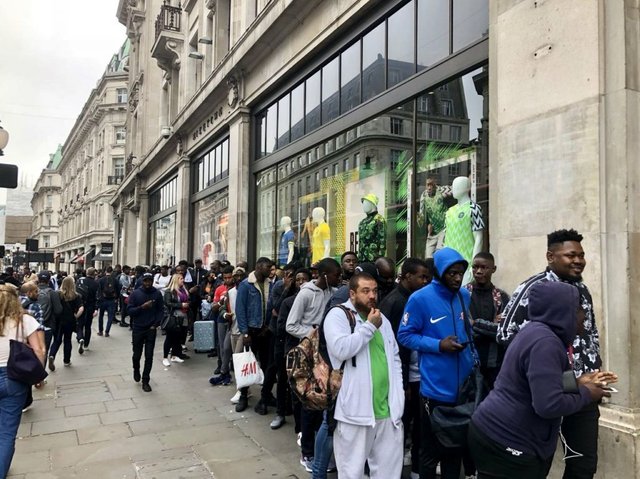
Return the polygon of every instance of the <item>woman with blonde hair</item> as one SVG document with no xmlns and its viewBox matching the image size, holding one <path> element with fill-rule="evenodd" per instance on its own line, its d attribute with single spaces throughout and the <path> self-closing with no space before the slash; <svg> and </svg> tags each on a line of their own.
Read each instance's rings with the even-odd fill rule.
<svg viewBox="0 0 640 479">
<path fill-rule="evenodd" d="M 62 306 L 62 312 L 56 321 L 56 326 L 54 334 L 54 340 L 49 353 L 49 370 L 55 371 L 55 357 L 61 345 L 63 344 L 63 361 L 65 366 L 71 366 L 72 339 L 72 335 L 77 329 L 77 319 L 81 317 L 84 312 L 84 308 L 82 298 L 76 291 L 74 279 L 69 277 L 65 277 L 58 292 Z M 78 351 L 82 354 L 81 350 Z"/>
<path fill-rule="evenodd" d="M 7 366 L 10 350 L 10 339 L 26 342 L 34 351 L 43 364 L 45 359 L 45 347 L 42 335 L 36 334 L 39 328 L 39 323 L 31 316 L 24 313 L 18 297 L 18 290 L 10 284 L 2 284 L 0 288 L 0 437 L 0 477 L 6 477 L 11 463 L 15 448 L 15 440 L 23 409 L 29 388 L 28 384 L 9 379 L 7 375 Z"/>
<path fill-rule="evenodd" d="M 182 338 L 185 333 L 188 326 L 189 297 L 189 293 L 184 285 L 184 278 L 182 274 L 174 273 L 164 293 L 164 303 L 170 317 L 165 331 L 166 333 L 163 350 L 163 365 L 168 368 L 172 362 L 183 363 L 185 357 L 182 352 Z"/>
</svg>

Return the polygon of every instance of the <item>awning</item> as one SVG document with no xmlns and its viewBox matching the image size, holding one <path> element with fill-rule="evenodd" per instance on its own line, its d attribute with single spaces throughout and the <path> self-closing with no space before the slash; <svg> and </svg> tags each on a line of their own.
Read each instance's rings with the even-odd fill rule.
<svg viewBox="0 0 640 479">
<path fill-rule="evenodd" d="M 104 248 L 101 248 L 96 254 L 93 258 L 93 261 L 103 261 L 101 262 L 109 261 L 109 262 L 113 260 L 113 253 L 108 254 L 102 253 L 102 252 Z"/>
<path fill-rule="evenodd" d="M 83 254 L 84 253 L 81 253 L 77 254 L 70 259 L 69 263 L 73 263 L 71 264 L 77 263 L 77 261 Z"/>
<path fill-rule="evenodd" d="M 88 251 L 83 254 L 79 259 L 78 257 L 78 262 L 86 263 L 86 262 L 91 260 L 91 256 L 92 256 L 95 250 L 95 247 L 91 247 Z"/>
</svg>

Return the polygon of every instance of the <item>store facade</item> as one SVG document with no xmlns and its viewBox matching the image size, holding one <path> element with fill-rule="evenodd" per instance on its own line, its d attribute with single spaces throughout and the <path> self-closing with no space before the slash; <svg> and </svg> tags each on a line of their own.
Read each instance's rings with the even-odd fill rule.
<svg viewBox="0 0 640 479">
<path fill-rule="evenodd" d="M 250 225 L 254 257 L 267 256 L 286 263 L 287 243 L 283 238 L 290 225 L 295 238 L 295 257 L 308 266 L 324 256 L 338 258 L 345 251 L 355 251 L 365 261 L 384 254 L 399 263 L 408 256 L 424 256 L 426 232 L 420 206 L 427 179 L 435 180 L 450 206 L 456 202 L 450 196 L 450 185 L 457 176 L 471 178 L 470 197 L 482 209 L 484 243 L 488 245 L 489 192 L 488 177 L 488 2 L 461 2 L 415 0 L 388 4 L 322 50 L 328 52 L 294 74 L 292 80 L 274 91 L 252 109 L 253 153 Z M 368 217 L 361 199 L 368 195 L 376 202 L 380 227 L 376 240 L 384 238 L 379 248 L 370 249 L 373 240 L 359 224 Z M 321 226 L 323 241 L 314 243 L 314 231 Z"/>
</svg>

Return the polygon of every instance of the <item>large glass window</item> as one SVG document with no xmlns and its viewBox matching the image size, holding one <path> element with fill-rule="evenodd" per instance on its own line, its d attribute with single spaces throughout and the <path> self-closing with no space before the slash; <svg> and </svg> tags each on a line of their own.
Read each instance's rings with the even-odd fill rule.
<svg viewBox="0 0 640 479">
<path fill-rule="evenodd" d="M 195 230 L 193 239 L 194 257 L 202 259 L 204 265 L 207 266 L 214 260 L 227 260 L 228 194 L 228 190 L 224 189 L 193 204 L 194 211 L 193 220 Z"/>
<path fill-rule="evenodd" d="M 306 80 L 305 96 L 306 100 L 305 105 L 305 121 L 306 127 L 305 132 L 313 131 L 321 125 L 321 110 L 320 106 L 321 96 L 321 73 L 318 71 Z"/>
<path fill-rule="evenodd" d="M 150 224 L 151 242 L 151 263 L 158 265 L 176 265 L 175 250 L 175 235 L 176 213 L 173 213 L 165 217 L 157 220 Z"/>
<path fill-rule="evenodd" d="M 291 141 L 294 141 L 304 135 L 304 102 L 305 98 L 304 87 L 304 82 L 294 89 L 291 93 Z"/>
<path fill-rule="evenodd" d="M 175 177 L 150 195 L 150 216 L 152 216 L 177 205 L 177 177 Z"/>
<path fill-rule="evenodd" d="M 411 76 L 415 72 L 414 59 L 414 2 L 411 1 L 388 18 L 388 75 L 387 80 L 388 88 Z"/>
<path fill-rule="evenodd" d="M 450 0 L 418 0 L 417 15 L 418 15 L 417 44 L 417 67 L 418 71 L 429 67 L 445 57 L 449 54 L 449 38 L 450 34 L 449 25 Z"/>
<path fill-rule="evenodd" d="M 269 256 L 281 264 L 289 260 L 290 237 L 294 242 L 293 256 L 307 266 L 326 256 L 337 258 L 346 250 L 357 251 L 361 260 L 369 260 L 383 254 L 399 263 L 410 253 L 423 258 L 448 241 L 468 257 L 468 245 L 478 230 L 483 234 L 484 250 L 488 250 L 488 115 L 485 99 L 488 88 L 486 68 L 482 68 L 426 91 L 421 95 L 378 115 L 280 163 L 274 167 L 257 174 L 257 256 Z M 468 185 L 468 203 L 465 195 L 458 197 L 465 203 L 458 205 L 451 192 L 454 180 Z M 432 248 L 434 238 L 450 224 L 453 232 L 448 239 L 443 232 Z M 451 218 L 447 218 L 447 211 L 454 206 L 458 207 Z M 467 218 L 462 229 L 459 218 Z M 418 189 L 412 189 L 413 178 Z"/>
<path fill-rule="evenodd" d="M 360 42 L 357 42 L 343 52 L 340 57 L 341 61 L 341 103 L 340 112 L 344 113 L 352 109 L 360 103 Z"/>
<path fill-rule="evenodd" d="M 336 58 L 322 68 L 322 122 L 325 123 L 335 118 L 339 115 L 339 60 L 340 59 Z"/>
<path fill-rule="evenodd" d="M 489 17 L 489 0 L 453 0 L 453 46 L 454 52 L 483 37 L 488 35 Z"/>
<path fill-rule="evenodd" d="M 193 192 L 199 192 L 215 184 L 215 182 L 228 177 L 229 171 L 229 164 L 228 149 L 229 139 L 225 138 L 195 160 L 194 165 L 195 171 L 193 176 L 194 184 Z"/>
<path fill-rule="evenodd" d="M 277 147 L 281 147 L 289 143 L 290 117 L 290 99 L 289 95 L 286 95 L 278 101 L 278 134 Z"/>
<path fill-rule="evenodd" d="M 364 102 L 385 90 L 385 24 L 382 23 L 364 36 L 362 42 L 362 98 Z"/>
</svg>

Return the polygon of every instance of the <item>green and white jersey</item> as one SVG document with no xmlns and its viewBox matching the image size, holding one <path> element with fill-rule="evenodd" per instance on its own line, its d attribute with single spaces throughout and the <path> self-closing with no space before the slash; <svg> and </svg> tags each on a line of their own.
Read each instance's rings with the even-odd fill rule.
<svg viewBox="0 0 640 479">
<path fill-rule="evenodd" d="M 445 223 L 446 231 L 445 235 L 444 246 L 453 248 L 458 252 L 471 264 L 475 239 L 473 233 L 485 229 L 481 208 L 476 202 L 468 202 L 462 205 L 457 204 L 447 210 Z"/>
</svg>

